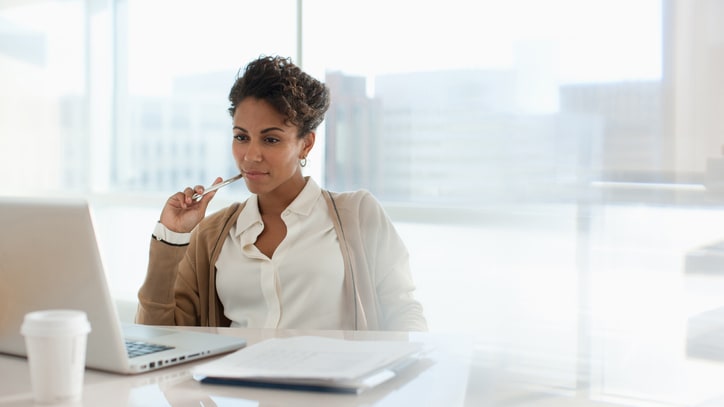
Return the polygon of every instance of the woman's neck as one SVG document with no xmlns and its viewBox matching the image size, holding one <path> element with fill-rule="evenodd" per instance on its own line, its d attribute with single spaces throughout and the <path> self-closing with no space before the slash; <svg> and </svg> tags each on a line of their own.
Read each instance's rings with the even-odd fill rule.
<svg viewBox="0 0 724 407">
<path fill-rule="evenodd" d="M 280 215 L 296 198 L 306 185 L 307 179 L 308 178 L 301 177 L 292 179 L 289 182 L 270 192 L 262 195 L 257 195 L 257 198 L 260 215 Z"/>
</svg>

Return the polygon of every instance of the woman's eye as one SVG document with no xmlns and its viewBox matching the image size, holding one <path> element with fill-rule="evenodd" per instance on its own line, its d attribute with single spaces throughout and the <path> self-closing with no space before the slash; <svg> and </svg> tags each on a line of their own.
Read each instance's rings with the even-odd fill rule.
<svg viewBox="0 0 724 407">
<path fill-rule="evenodd" d="M 244 141 L 248 139 L 249 138 L 245 135 L 241 134 L 234 134 L 233 137 L 235 141 Z"/>
<path fill-rule="evenodd" d="M 271 144 L 275 144 L 279 142 L 280 141 L 278 138 L 274 137 L 267 137 L 264 139 L 266 143 Z"/>
</svg>

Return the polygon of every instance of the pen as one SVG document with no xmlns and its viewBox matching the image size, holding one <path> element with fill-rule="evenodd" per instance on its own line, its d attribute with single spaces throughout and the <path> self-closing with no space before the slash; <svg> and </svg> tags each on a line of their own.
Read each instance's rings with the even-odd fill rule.
<svg viewBox="0 0 724 407">
<path fill-rule="evenodd" d="M 200 194 L 196 193 L 192 196 L 192 199 L 198 202 L 202 199 L 203 196 L 210 192 L 217 190 L 238 180 L 244 177 L 242 173 L 223 181 L 220 183 L 211 186 L 205 189 L 203 193 Z"/>
</svg>

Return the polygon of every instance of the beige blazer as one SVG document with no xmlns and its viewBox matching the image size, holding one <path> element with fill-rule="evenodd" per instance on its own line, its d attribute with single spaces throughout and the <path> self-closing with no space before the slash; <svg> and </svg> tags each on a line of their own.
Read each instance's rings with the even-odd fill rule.
<svg viewBox="0 0 724 407">
<path fill-rule="evenodd" d="M 346 324 L 342 329 L 371 330 L 424 331 L 427 327 L 421 304 L 412 296 L 415 288 L 410 272 L 408 252 L 382 207 L 370 193 L 364 190 L 352 192 L 336 193 L 322 190 L 337 234 L 345 266 Z M 147 275 L 138 295 L 139 303 L 136 319 L 138 323 L 160 325 L 227 326 L 232 322 L 225 316 L 215 288 L 216 275 L 215 264 L 225 239 L 246 203 L 235 203 L 227 208 L 206 217 L 191 234 L 189 245 L 175 245 L 153 238 L 151 242 Z"/>
</svg>

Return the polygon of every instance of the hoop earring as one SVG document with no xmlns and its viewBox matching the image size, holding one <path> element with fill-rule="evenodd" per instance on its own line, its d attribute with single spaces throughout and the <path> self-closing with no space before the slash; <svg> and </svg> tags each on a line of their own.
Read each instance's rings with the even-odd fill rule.
<svg viewBox="0 0 724 407">
<path fill-rule="evenodd" d="M 301 167 L 306 167 L 307 163 L 307 159 L 308 158 L 304 157 L 300 160 L 300 163 Z"/>
</svg>

